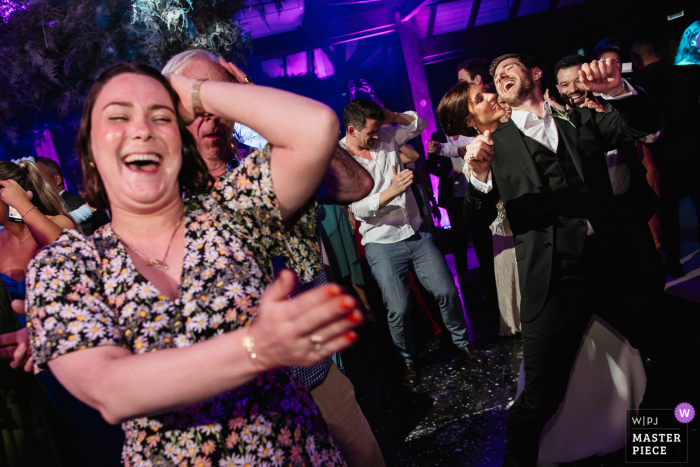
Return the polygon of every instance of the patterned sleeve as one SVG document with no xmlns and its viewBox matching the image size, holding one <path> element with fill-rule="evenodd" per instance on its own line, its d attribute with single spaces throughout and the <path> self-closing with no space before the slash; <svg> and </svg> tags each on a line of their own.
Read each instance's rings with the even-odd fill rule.
<svg viewBox="0 0 700 467">
<path fill-rule="evenodd" d="M 30 264 L 27 273 L 27 290 L 28 328 L 35 373 L 48 371 L 47 362 L 75 350 L 106 345 L 124 346 L 122 334 L 114 314 L 109 309 L 103 298 L 102 283 L 99 279 L 101 260 L 93 244 L 76 231 L 67 231 L 48 247 L 39 251 Z"/>
<path fill-rule="evenodd" d="M 235 232 L 247 240 L 271 271 L 273 257 L 284 257 L 288 266 L 295 272 L 301 282 L 311 282 L 321 269 L 321 260 L 317 237 L 317 199 L 313 198 L 303 206 L 292 220 L 283 223 L 272 184 L 270 169 L 271 146 L 269 145 L 247 157 L 238 168 L 222 177 L 217 181 L 211 194 L 204 203 L 209 211 L 222 209 L 224 216 L 233 215 Z"/>
</svg>

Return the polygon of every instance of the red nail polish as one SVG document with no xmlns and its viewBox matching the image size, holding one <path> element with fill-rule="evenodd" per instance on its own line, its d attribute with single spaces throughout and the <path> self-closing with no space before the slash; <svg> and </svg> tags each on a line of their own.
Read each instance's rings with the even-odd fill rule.
<svg viewBox="0 0 700 467">
<path fill-rule="evenodd" d="M 345 297 L 346 298 L 342 298 L 340 302 L 340 306 L 344 309 L 348 310 L 352 310 L 357 307 L 356 306 L 355 302 L 353 299 Z"/>
<path fill-rule="evenodd" d="M 341 294 L 341 288 L 336 285 L 332 284 L 326 287 L 326 294 L 330 297 L 335 297 Z"/>
<path fill-rule="evenodd" d="M 358 336 L 356 332 L 350 331 L 344 335 L 345 339 L 349 340 L 350 341 L 354 341 L 358 339 Z"/>
<path fill-rule="evenodd" d="M 349 322 L 354 323 L 359 323 L 362 321 L 362 317 L 361 313 L 357 312 L 354 312 L 351 314 L 346 318 Z"/>
</svg>

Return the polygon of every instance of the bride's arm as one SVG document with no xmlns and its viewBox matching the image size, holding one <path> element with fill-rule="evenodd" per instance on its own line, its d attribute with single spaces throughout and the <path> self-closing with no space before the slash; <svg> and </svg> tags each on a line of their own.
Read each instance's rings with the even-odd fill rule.
<svg viewBox="0 0 700 467">
<path fill-rule="evenodd" d="M 315 192 L 327 170 L 338 141 L 339 125 L 335 112 L 322 103 L 287 92 L 262 86 L 247 86 L 235 83 L 207 81 L 200 86 L 200 98 L 205 111 L 256 129 L 273 147 L 272 153 L 271 172 L 273 185 L 283 219 L 290 219 Z M 181 113 L 187 122 L 194 118 L 192 112 L 191 91 L 194 81 L 179 75 L 169 75 L 169 79 L 181 99 Z"/>
</svg>

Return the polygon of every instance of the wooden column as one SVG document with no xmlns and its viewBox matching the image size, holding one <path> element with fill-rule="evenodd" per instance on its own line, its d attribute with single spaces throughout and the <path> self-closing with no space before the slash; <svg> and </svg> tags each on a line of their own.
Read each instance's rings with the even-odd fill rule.
<svg viewBox="0 0 700 467">
<path fill-rule="evenodd" d="M 426 129 L 421 136 L 423 144 L 424 153 L 427 154 L 427 143 L 430 139 L 430 135 L 437 130 L 433 109 L 423 66 L 422 58 L 419 47 L 413 24 L 411 20 L 403 21 L 398 11 L 394 13 L 396 29 L 398 33 L 406 66 L 407 74 L 411 89 L 415 108 L 418 115 L 427 121 L 427 125 Z"/>
</svg>

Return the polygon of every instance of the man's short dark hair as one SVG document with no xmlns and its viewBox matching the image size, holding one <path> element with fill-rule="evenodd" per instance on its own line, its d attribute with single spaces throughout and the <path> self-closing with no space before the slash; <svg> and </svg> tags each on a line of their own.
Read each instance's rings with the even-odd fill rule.
<svg viewBox="0 0 700 467">
<path fill-rule="evenodd" d="M 38 157 L 38 156 L 34 158 L 36 164 L 41 163 L 50 171 L 52 175 L 56 175 L 56 174 L 60 175 L 62 179 L 64 178 L 62 171 L 58 163 L 52 159 L 44 157 Z"/>
<path fill-rule="evenodd" d="M 555 65 L 554 72 L 555 78 L 558 85 L 558 74 L 560 70 L 582 65 L 585 63 L 585 59 L 581 55 L 577 54 L 572 54 L 564 57 L 559 60 Z"/>
<path fill-rule="evenodd" d="M 483 84 L 488 84 L 494 82 L 489 72 L 489 64 L 486 59 L 475 57 L 466 60 L 458 65 L 455 71 L 465 70 L 473 80 L 477 75 L 481 76 Z"/>
<path fill-rule="evenodd" d="M 505 54 L 498 57 L 492 61 L 489 70 L 491 75 L 495 80 L 495 73 L 498 66 L 504 61 L 511 58 L 516 59 L 528 69 L 539 68 L 542 72 L 542 76 L 540 80 L 541 84 L 541 88 L 543 92 L 547 87 L 547 79 L 545 70 L 534 57 L 528 54 L 523 54 L 516 53 L 512 54 Z"/>
<path fill-rule="evenodd" d="M 352 126 L 361 131 L 364 129 L 368 119 L 372 119 L 382 121 L 384 118 L 384 113 L 381 107 L 373 101 L 361 99 L 355 99 L 345 106 L 343 113 L 343 121 L 346 129 Z"/>
<path fill-rule="evenodd" d="M 606 53 L 615 53 L 622 61 L 622 54 L 620 50 L 616 48 L 612 47 L 608 47 L 610 48 L 603 48 L 594 50 L 592 54 L 592 58 L 595 60 L 600 60 L 600 57 Z"/>
<path fill-rule="evenodd" d="M 644 36 L 640 36 L 633 40 L 630 46 L 630 54 L 637 56 L 641 58 L 648 57 L 659 54 L 659 47 L 656 41 L 648 37 Z"/>
</svg>

